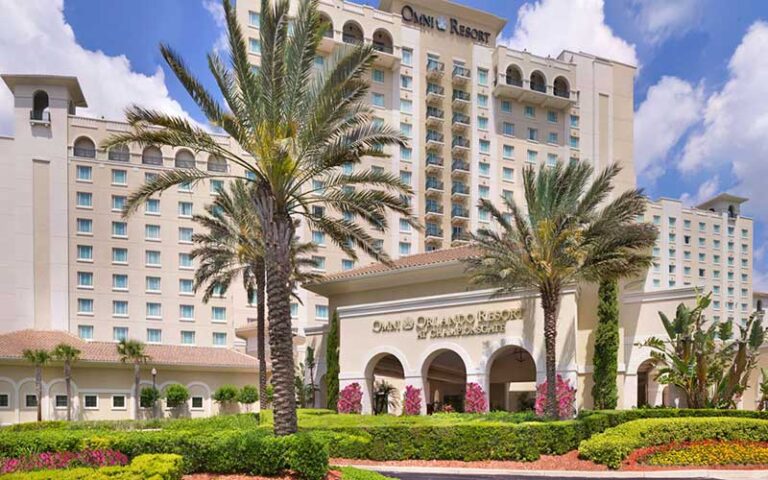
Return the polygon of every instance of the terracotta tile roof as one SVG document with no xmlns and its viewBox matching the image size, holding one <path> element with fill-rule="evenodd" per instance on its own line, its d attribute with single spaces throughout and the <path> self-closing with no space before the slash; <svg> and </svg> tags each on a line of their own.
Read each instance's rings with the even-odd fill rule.
<svg viewBox="0 0 768 480">
<path fill-rule="evenodd" d="M 370 275 L 397 271 L 444 263 L 454 262 L 477 255 L 477 249 L 472 246 L 463 246 L 461 247 L 437 250 L 432 252 L 410 255 L 395 260 L 389 265 L 378 263 L 325 276 L 316 283 L 321 284 L 327 282 L 350 279 Z"/>
<path fill-rule="evenodd" d="M 80 360 L 84 362 L 103 363 L 121 363 L 114 342 L 94 341 L 85 341 L 67 331 L 43 330 L 20 330 L 0 335 L 0 359 L 21 359 L 25 349 L 41 349 L 50 350 L 60 343 L 66 343 L 82 351 Z M 171 345 L 147 344 L 144 351 L 151 357 L 150 363 L 160 365 L 217 368 L 256 369 L 258 364 L 256 358 L 236 351 L 230 348 Z"/>
</svg>

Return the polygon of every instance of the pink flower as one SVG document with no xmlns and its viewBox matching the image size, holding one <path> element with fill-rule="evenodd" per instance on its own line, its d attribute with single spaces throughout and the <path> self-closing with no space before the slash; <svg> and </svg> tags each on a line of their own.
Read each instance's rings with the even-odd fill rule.
<svg viewBox="0 0 768 480">
<path fill-rule="evenodd" d="M 556 391 L 558 414 L 560 419 L 573 417 L 575 413 L 575 398 L 576 388 L 571 386 L 569 380 L 563 380 L 562 376 L 558 374 L 556 378 Z M 538 416 L 546 416 L 546 401 L 547 381 L 537 385 L 535 407 L 535 411 Z"/>
<path fill-rule="evenodd" d="M 477 383 L 471 382 L 466 384 L 465 405 L 464 409 L 466 413 L 486 413 L 488 410 L 488 405 L 485 393 L 482 387 Z"/>
<path fill-rule="evenodd" d="M 347 386 L 340 392 L 337 404 L 337 409 L 339 413 L 352 414 L 359 414 L 362 410 L 362 398 L 363 394 L 359 383 L 355 382 Z"/>
<path fill-rule="evenodd" d="M 403 411 L 404 415 L 419 415 L 421 412 L 421 389 L 415 387 L 411 385 L 407 385 L 405 389 L 404 398 L 404 409 Z"/>
</svg>

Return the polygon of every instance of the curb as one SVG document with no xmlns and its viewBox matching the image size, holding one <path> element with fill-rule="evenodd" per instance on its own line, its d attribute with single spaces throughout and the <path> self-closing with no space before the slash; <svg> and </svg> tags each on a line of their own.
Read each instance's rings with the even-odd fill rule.
<svg viewBox="0 0 768 480">
<path fill-rule="evenodd" d="M 463 476 L 470 478 L 478 476 L 503 476 L 563 478 L 577 478 L 581 479 L 604 478 L 618 479 L 625 478 L 664 478 L 730 480 L 765 480 L 768 476 L 768 472 L 764 470 L 678 470 L 656 471 L 551 471 L 517 470 L 447 467 L 425 467 L 381 465 L 362 465 L 348 464 L 342 466 L 347 466 L 384 473 L 400 473 L 437 474 Z"/>
</svg>

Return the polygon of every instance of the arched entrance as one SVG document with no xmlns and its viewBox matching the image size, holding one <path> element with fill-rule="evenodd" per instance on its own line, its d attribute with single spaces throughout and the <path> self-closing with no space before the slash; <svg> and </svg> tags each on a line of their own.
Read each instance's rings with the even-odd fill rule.
<svg viewBox="0 0 768 480">
<path fill-rule="evenodd" d="M 659 406 L 664 404 L 663 393 L 661 386 L 655 380 L 655 363 L 651 358 L 641 363 L 637 371 L 637 407 L 650 407 Z"/>
<path fill-rule="evenodd" d="M 371 399 L 371 411 L 375 414 L 391 414 L 400 415 L 402 406 L 402 397 L 405 386 L 405 377 L 403 365 L 398 358 L 391 354 L 385 353 L 372 359 L 366 371 L 366 379 Z"/>
<path fill-rule="evenodd" d="M 488 380 L 489 384 L 489 410 L 519 411 L 532 410 L 535 402 L 536 380 L 536 366 L 533 357 L 523 348 L 513 345 L 509 345 L 497 350 L 489 360 Z"/>
<path fill-rule="evenodd" d="M 464 397 L 466 389 L 466 367 L 460 355 L 451 350 L 437 350 L 424 363 L 422 375 L 424 379 L 425 397 L 427 413 L 432 413 L 451 409 L 458 412 L 462 412 L 464 408 Z"/>
</svg>

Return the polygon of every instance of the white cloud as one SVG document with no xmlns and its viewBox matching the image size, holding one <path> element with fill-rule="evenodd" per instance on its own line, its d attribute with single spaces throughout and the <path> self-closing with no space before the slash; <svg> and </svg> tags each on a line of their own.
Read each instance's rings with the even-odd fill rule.
<svg viewBox="0 0 768 480">
<path fill-rule="evenodd" d="M 692 125 L 699 121 L 704 104 L 703 89 L 676 77 L 664 76 L 654 85 L 649 88 L 645 99 L 636 112 L 634 127 L 635 136 L 634 147 L 634 157 L 637 174 L 652 181 L 665 173 L 666 160 L 670 152 Z"/>
<path fill-rule="evenodd" d="M 700 0 L 635 0 L 635 7 L 637 11 L 636 19 L 646 39 L 651 43 L 658 44 L 670 37 L 685 34 L 701 20 L 702 5 Z"/>
<path fill-rule="evenodd" d="M 719 176 L 715 175 L 701 184 L 695 194 L 683 193 L 680 199 L 683 204 L 687 206 L 695 206 L 702 203 L 716 195 L 719 191 L 720 187 Z"/>
<path fill-rule="evenodd" d="M 615 35 L 605 21 L 603 0 L 542 0 L 534 3 L 526 3 L 520 7 L 514 33 L 512 38 L 499 40 L 512 48 L 519 50 L 527 49 L 535 54 L 557 56 L 563 50 L 582 51 L 633 65 L 639 65 L 634 46 Z"/>
<path fill-rule="evenodd" d="M 73 30 L 66 22 L 63 13 L 63 0 L 0 0 L 0 9 L 3 13 L 2 27 L 0 31 L 0 72 L 9 73 L 52 74 L 78 76 L 90 107 L 82 114 L 117 119 L 123 118 L 123 109 L 130 104 L 136 103 L 172 114 L 188 116 L 179 103 L 171 98 L 164 82 L 164 74 L 159 66 L 152 76 L 133 72 L 126 56 L 110 56 L 100 51 L 90 51 L 77 44 Z M 12 95 L 3 84 L 0 88 L 0 133 L 12 134 Z"/>
<path fill-rule="evenodd" d="M 216 26 L 219 30 L 219 34 L 214 44 L 214 51 L 217 53 L 221 53 L 228 50 L 228 39 L 226 29 L 226 19 L 224 9 L 221 0 L 203 0 L 203 6 L 209 13 L 213 19 Z"/>
</svg>

